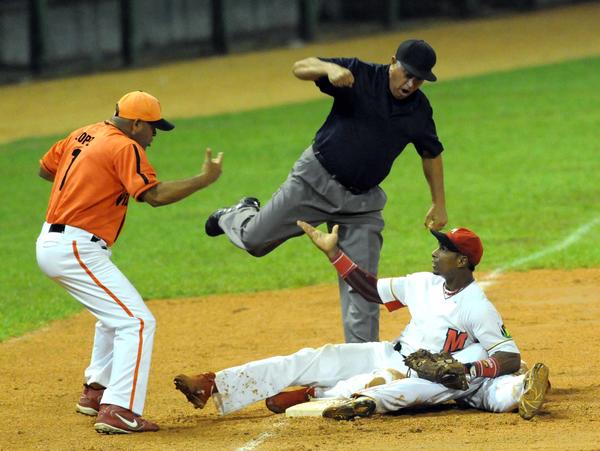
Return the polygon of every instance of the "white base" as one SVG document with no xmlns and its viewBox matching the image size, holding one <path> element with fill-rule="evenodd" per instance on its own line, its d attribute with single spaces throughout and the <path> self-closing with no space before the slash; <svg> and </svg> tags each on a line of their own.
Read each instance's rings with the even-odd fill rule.
<svg viewBox="0 0 600 451">
<path fill-rule="evenodd" d="M 286 409 L 285 414 L 288 417 L 321 417 L 324 410 L 329 407 L 346 401 L 344 398 L 323 398 L 319 399 L 315 399 L 311 401 L 296 405 Z"/>
</svg>

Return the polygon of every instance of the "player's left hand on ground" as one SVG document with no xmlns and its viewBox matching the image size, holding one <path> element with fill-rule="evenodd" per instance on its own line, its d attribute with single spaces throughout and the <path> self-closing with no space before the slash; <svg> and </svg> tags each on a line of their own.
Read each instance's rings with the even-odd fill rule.
<svg viewBox="0 0 600 451">
<path fill-rule="evenodd" d="M 204 178 L 206 185 L 210 185 L 218 179 L 222 171 L 222 167 L 223 153 L 219 152 L 216 158 L 212 158 L 212 150 L 209 148 L 207 148 L 201 174 Z"/>
<path fill-rule="evenodd" d="M 299 220 L 297 224 L 320 250 L 324 252 L 329 258 L 333 258 L 337 252 L 338 233 L 339 225 L 334 225 L 330 234 L 322 232 L 306 222 Z"/>
<path fill-rule="evenodd" d="M 447 213 L 445 207 L 438 206 L 434 204 L 431 206 L 426 215 L 424 224 L 426 228 L 432 229 L 437 231 L 442 229 L 448 222 L 448 218 Z"/>
<path fill-rule="evenodd" d="M 464 390 L 468 389 L 468 384 L 465 372 L 465 368 L 463 364 L 454 358 L 448 352 L 434 353 L 424 349 L 420 349 L 406 357 L 404 362 L 410 368 L 418 373 L 419 377 L 445 386 L 453 389 Z"/>
</svg>

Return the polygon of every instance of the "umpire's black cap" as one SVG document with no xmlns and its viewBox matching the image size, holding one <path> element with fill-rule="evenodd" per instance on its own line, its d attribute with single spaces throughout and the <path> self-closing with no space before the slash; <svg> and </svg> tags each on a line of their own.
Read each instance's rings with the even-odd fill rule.
<svg viewBox="0 0 600 451">
<path fill-rule="evenodd" d="M 423 40 L 410 39 L 405 41 L 400 44 L 396 52 L 396 58 L 408 72 L 420 79 L 431 81 L 436 81 L 437 77 L 433 74 L 431 70 L 436 63 L 436 54 L 434 50 L 428 43 Z"/>
</svg>

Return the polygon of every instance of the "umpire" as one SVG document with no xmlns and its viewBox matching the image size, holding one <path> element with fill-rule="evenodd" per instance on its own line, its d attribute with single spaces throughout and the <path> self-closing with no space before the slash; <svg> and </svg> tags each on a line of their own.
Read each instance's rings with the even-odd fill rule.
<svg viewBox="0 0 600 451">
<path fill-rule="evenodd" d="M 326 222 L 329 228 L 339 223 L 339 246 L 359 265 L 376 275 L 382 243 L 383 218 L 381 213 L 388 198 L 379 185 L 389 173 L 395 160 L 409 143 L 413 144 L 422 159 L 423 170 L 431 192 L 432 204 L 425 217 L 425 226 L 438 231 L 447 223 L 443 178 L 442 145 L 437 136 L 432 109 L 426 96 L 420 89 L 425 80 L 436 81 L 436 77 L 431 71 L 436 62 L 436 53 L 426 41 L 412 39 L 401 43 L 388 65 L 368 63 L 355 58 L 307 58 L 294 63 L 293 72 L 298 79 L 314 81 L 321 91 L 333 97 L 333 105 L 327 119 L 317 132 L 313 142 L 295 164 L 286 181 L 261 210 L 257 198 L 246 197 L 233 207 L 217 210 L 206 220 L 206 233 L 211 236 L 226 234 L 235 245 L 258 257 L 266 254 L 288 239 L 303 233 L 295 221 L 300 218 L 314 226 Z M 346 342 L 379 341 L 379 305 L 362 301 L 360 296 L 339 277 L 342 314 Z"/>
</svg>

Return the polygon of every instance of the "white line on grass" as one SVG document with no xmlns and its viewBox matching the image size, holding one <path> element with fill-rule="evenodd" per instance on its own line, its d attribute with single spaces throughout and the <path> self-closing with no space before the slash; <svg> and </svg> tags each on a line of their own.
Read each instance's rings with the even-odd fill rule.
<svg viewBox="0 0 600 451">
<path fill-rule="evenodd" d="M 563 250 L 574 244 L 593 229 L 596 226 L 600 224 L 600 216 L 598 216 L 581 226 L 561 241 L 547 248 L 524 257 L 519 258 L 497 269 L 482 279 L 478 284 L 483 287 L 488 287 L 494 284 L 496 279 L 507 270 L 540 258 L 550 254 L 558 252 Z"/>
<path fill-rule="evenodd" d="M 264 441 L 271 437 L 275 435 L 276 431 L 272 430 L 261 433 L 257 438 L 251 440 L 245 444 L 241 447 L 236 449 L 236 451 L 249 451 L 254 450 L 257 446 L 261 445 Z M 279 428 L 287 423 L 284 416 L 284 418 L 280 420 L 272 425 L 272 429 L 276 429 Z"/>
</svg>

